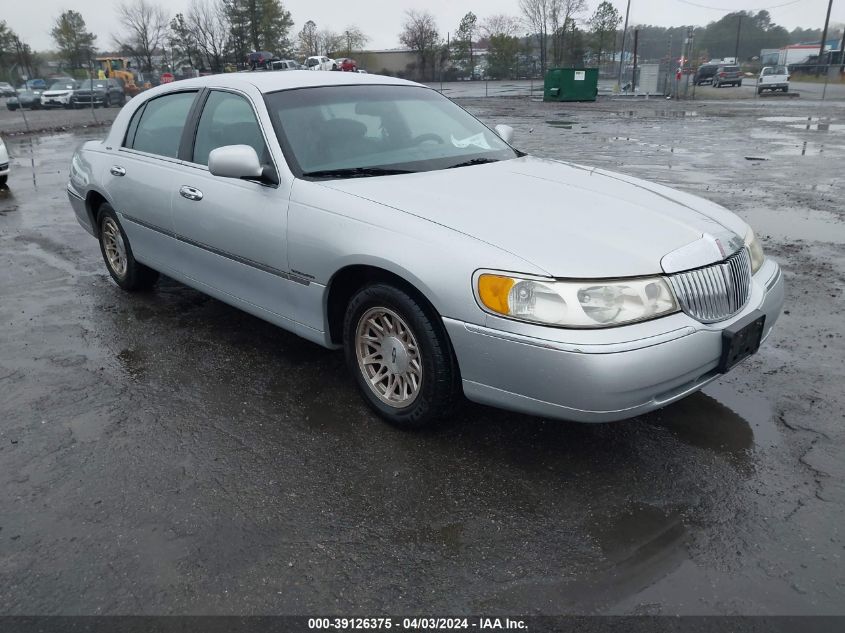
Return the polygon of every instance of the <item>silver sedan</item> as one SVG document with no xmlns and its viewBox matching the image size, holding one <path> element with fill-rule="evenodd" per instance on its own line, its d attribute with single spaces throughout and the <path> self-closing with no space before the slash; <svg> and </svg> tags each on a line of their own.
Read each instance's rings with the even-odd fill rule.
<svg viewBox="0 0 845 633">
<path fill-rule="evenodd" d="M 491 130 L 437 91 L 409 82 L 374 75 L 294 71 L 214 76 L 168 84 L 141 94 L 120 112 L 105 140 L 85 143 L 73 158 L 67 193 L 80 223 L 99 240 L 107 269 L 118 286 L 130 292 L 152 287 L 160 272 L 328 348 L 341 348 L 364 400 L 386 420 L 404 427 L 419 427 L 448 415 L 463 395 L 473 401 L 554 418 L 593 422 L 627 419 L 690 395 L 755 352 L 781 313 L 784 293 L 780 267 L 765 255 L 751 228 L 731 212 L 706 200 L 620 174 L 526 155 L 512 146 L 513 129 L 503 125 Z"/>
</svg>

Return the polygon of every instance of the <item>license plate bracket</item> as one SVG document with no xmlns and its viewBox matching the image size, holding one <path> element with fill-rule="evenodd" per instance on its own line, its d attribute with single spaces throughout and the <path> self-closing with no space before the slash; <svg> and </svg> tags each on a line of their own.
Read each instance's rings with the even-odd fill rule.
<svg viewBox="0 0 845 633">
<path fill-rule="evenodd" d="M 718 371 L 723 374 L 731 369 L 743 360 L 756 352 L 759 348 L 761 342 L 765 324 L 765 314 L 761 310 L 757 310 L 722 331 L 722 351 Z"/>
</svg>

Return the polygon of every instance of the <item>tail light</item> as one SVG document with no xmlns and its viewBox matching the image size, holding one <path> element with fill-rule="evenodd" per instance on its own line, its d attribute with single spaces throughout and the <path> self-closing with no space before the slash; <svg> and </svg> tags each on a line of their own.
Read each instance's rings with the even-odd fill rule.
<svg viewBox="0 0 845 633">
<path fill-rule="evenodd" d="M 720 78 L 722 78 L 726 77 L 726 73 L 724 72 L 720 72 L 719 74 Z"/>
</svg>

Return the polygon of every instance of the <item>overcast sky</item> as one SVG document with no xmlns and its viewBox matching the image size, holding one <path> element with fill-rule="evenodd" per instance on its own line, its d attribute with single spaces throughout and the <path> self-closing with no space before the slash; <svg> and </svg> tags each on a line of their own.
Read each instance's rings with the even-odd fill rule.
<svg viewBox="0 0 845 633">
<path fill-rule="evenodd" d="M 292 14 L 297 32 L 307 19 L 313 19 L 320 28 L 330 28 L 339 31 L 349 24 L 357 24 L 370 37 L 369 48 L 392 48 L 398 46 L 398 37 L 405 9 L 429 9 L 436 16 L 441 32 L 454 31 L 461 17 L 468 11 L 473 11 L 481 19 L 490 14 L 501 13 L 518 15 L 518 0 L 316 0 L 282 0 Z M 689 0 L 690 4 L 682 0 L 631 0 L 631 23 L 664 25 L 706 24 L 733 10 L 745 9 L 755 11 L 768 8 L 775 22 L 791 29 L 797 27 L 823 27 L 828 0 L 801 0 L 782 7 L 788 0 Z M 2 0 L 3 7 L 0 17 L 36 50 L 52 48 L 53 44 L 49 34 L 52 20 L 64 10 L 73 9 L 81 12 L 90 29 L 98 35 L 98 48 L 107 49 L 112 47 L 111 33 L 117 31 L 113 7 L 119 1 L 105 2 L 101 0 Z M 834 0 L 831 23 L 845 23 L 845 0 Z M 161 0 L 161 4 L 173 13 L 183 10 L 190 0 Z M 612 0 L 613 4 L 624 14 L 626 0 Z M 591 12 L 601 0 L 587 0 Z M 692 4 L 717 8 L 709 9 L 697 7 Z"/>
</svg>

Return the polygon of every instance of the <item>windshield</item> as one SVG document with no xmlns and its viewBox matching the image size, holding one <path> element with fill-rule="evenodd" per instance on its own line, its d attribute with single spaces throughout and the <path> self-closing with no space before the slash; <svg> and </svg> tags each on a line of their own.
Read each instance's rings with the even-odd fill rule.
<svg viewBox="0 0 845 633">
<path fill-rule="evenodd" d="M 85 90 L 91 90 L 93 85 L 94 89 L 105 90 L 106 88 L 106 81 L 88 80 L 82 82 L 80 89 Z"/>
<path fill-rule="evenodd" d="M 57 81 L 50 86 L 50 90 L 72 90 L 76 88 L 77 84 L 73 81 Z"/>
<path fill-rule="evenodd" d="M 355 85 L 351 86 L 332 86 L 290 90 L 267 94 L 266 100 L 276 132 L 290 162 L 299 175 L 318 177 L 342 177 L 345 170 L 349 176 L 377 175 L 381 172 L 393 173 L 426 171 L 513 158 L 519 154 L 468 113 L 434 90 L 411 86 Z"/>
</svg>

